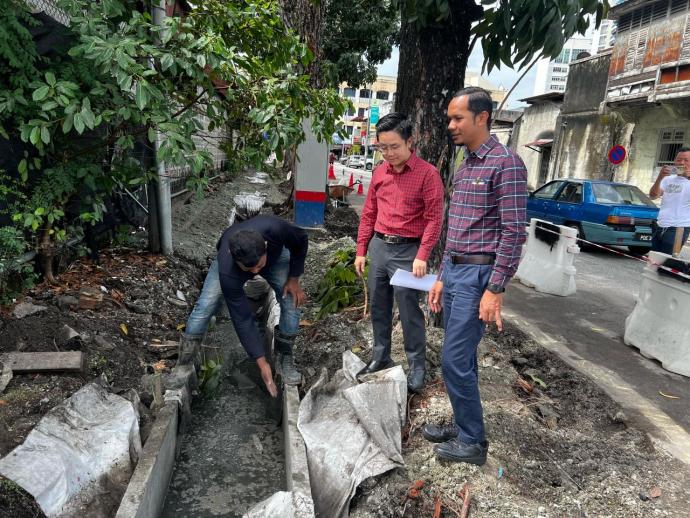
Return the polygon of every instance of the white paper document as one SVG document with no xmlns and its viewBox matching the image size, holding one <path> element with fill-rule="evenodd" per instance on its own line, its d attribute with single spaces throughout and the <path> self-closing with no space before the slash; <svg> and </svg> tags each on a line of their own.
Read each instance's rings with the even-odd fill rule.
<svg viewBox="0 0 690 518">
<path fill-rule="evenodd" d="M 400 269 L 397 269 L 390 281 L 391 285 L 404 287 L 429 292 L 437 279 L 437 274 L 428 274 L 420 278 L 414 276 L 411 272 Z"/>
</svg>

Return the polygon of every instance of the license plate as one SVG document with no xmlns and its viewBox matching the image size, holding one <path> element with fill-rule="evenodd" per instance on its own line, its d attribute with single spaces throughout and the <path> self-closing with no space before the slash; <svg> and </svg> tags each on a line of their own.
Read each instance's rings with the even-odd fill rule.
<svg viewBox="0 0 690 518">
<path fill-rule="evenodd" d="M 638 240 L 641 241 L 647 241 L 651 242 L 652 240 L 652 235 L 650 234 L 638 234 L 634 237 Z"/>
</svg>

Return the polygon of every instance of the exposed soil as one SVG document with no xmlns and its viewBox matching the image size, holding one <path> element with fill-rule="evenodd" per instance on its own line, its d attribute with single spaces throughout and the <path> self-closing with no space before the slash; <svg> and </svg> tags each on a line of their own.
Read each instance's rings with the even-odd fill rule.
<svg viewBox="0 0 690 518">
<path fill-rule="evenodd" d="M 467 482 L 470 487 L 470 517 L 562 517 L 608 516 L 613 517 L 690 516 L 690 470 L 653 443 L 592 380 L 578 372 L 528 338 L 517 328 L 510 325 L 501 333 L 489 330 L 479 346 L 479 376 L 490 448 L 487 464 L 482 467 L 436 461 L 431 444 L 422 438 L 421 427 L 428 422 L 449 422 L 453 418 L 440 373 L 440 354 L 443 330 L 427 328 L 427 387 L 423 394 L 410 397 L 408 422 L 402 438 L 406 466 L 361 485 L 351 504 L 351 517 L 406 517 L 433 516 L 438 499 L 442 516 L 459 516 L 463 504 L 459 493 Z M 331 374 L 342 366 L 341 353 L 349 348 L 367 362 L 372 345 L 370 320 L 362 318 L 361 307 L 314 321 L 316 288 L 334 251 L 354 245 L 349 238 L 312 243 L 304 282 L 311 299 L 304 312 L 304 325 L 295 355 L 306 377 L 306 391 L 324 366 Z M 393 359 L 406 368 L 400 324 L 393 331 Z M 409 493 L 416 480 L 423 489 Z"/>
<path fill-rule="evenodd" d="M 88 259 L 76 260 L 60 275 L 56 287 L 43 283 L 30 291 L 21 301 L 44 307 L 43 311 L 21 318 L 12 316 L 13 306 L 0 307 L 0 353 L 13 351 L 34 352 L 81 350 L 85 357 L 85 371 L 80 374 L 16 374 L 0 396 L 0 456 L 4 456 L 21 443 L 45 413 L 95 378 L 104 376 L 117 393 L 132 388 L 139 390 L 142 376 L 156 369 L 165 372 L 174 366 L 175 358 L 165 358 L 148 350 L 148 344 L 155 340 L 177 340 L 202 286 L 207 266 L 215 255 L 215 244 L 227 225 L 235 194 L 262 191 L 270 203 L 279 203 L 281 196 L 271 183 L 256 184 L 252 173 L 244 173 L 228 182 L 219 182 L 210 186 L 204 200 L 193 198 L 174 210 L 173 221 L 174 256 L 166 257 L 128 248 L 112 248 L 101 252 L 99 264 L 94 264 Z M 43 516 L 32 497 L 11 482 L 0 477 L 0 515 L 16 518 Z M 96 309 L 78 309 L 80 290 L 88 287 L 103 295 L 103 300 Z M 61 330 L 65 324 L 80 334 L 80 338 L 64 341 Z M 150 427 L 150 417 L 144 412 L 140 426 L 143 444 Z M 139 391 L 143 403 L 150 403 L 145 392 Z M 178 290 L 186 301 L 179 300 Z"/>
</svg>

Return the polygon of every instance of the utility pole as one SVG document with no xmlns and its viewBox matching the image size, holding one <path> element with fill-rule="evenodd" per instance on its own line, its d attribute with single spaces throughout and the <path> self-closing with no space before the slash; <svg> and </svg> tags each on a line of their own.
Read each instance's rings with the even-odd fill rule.
<svg viewBox="0 0 690 518">
<path fill-rule="evenodd" d="M 370 125 L 371 114 L 372 94 L 372 90 L 367 85 L 367 89 L 369 96 L 368 108 L 367 119 L 367 126 L 364 144 L 364 169 L 366 169 L 366 160 L 368 156 L 368 148 Z M 373 83 L 371 86 L 373 87 Z"/>
</svg>

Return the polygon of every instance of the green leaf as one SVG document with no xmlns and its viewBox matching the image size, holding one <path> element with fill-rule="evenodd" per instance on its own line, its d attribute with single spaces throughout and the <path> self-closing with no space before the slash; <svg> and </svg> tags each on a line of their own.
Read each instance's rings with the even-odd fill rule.
<svg viewBox="0 0 690 518">
<path fill-rule="evenodd" d="M 46 126 L 42 126 L 44 127 L 41 127 L 41 139 L 45 145 L 49 144 L 51 139 L 50 132 Z"/>
<path fill-rule="evenodd" d="M 66 134 L 72 129 L 74 116 L 72 114 L 68 114 L 63 121 L 62 128 L 63 133 Z"/>
<path fill-rule="evenodd" d="M 169 54 L 164 54 L 160 60 L 161 64 L 161 69 L 164 71 L 171 67 L 174 63 L 173 55 Z"/>
<path fill-rule="evenodd" d="M 73 122 L 75 130 L 81 135 L 84 131 L 85 128 L 85 124 L 82 116 L 81 113 L 76 113 L 73 118 Z"/>
<path fill-rule="evenodd" d="M 40 127 L 36 126 L 31 130 L 31 131 L 29 139 L 30 141 L 33 145 L 37 145 L 40 141 L 41 133 Z"/>
<path fill-rule="evenodd" d="M 22 181 L 26 182 L 28 178 L 28 169 L 27 160 L 23 159 L 19 162 L 18 167 L 18 172 L 20 173 Z"/>
<path fill-rule="evenodd" d="M 136 86 L 135 93 L 135 102 L 139 110 L 144 110 L 148 102 L 149 98 L 148 93 L 146 90 L 143 82 L 139 81 Z"/>
<path fill-rule="evenodd" d="M 52 72 L 48 71 L 45 75 L 46 82 L 53 88 L 56 84 L 56 80 L 55 76 Z"/>
<path fill-rule="evenodd" d="M 47 95 L 50 89 L 49 85 L 44 85 L 35 90 L 32 95 L 32 99 L 37 102 L 43 100 Z"/>
</svg>

